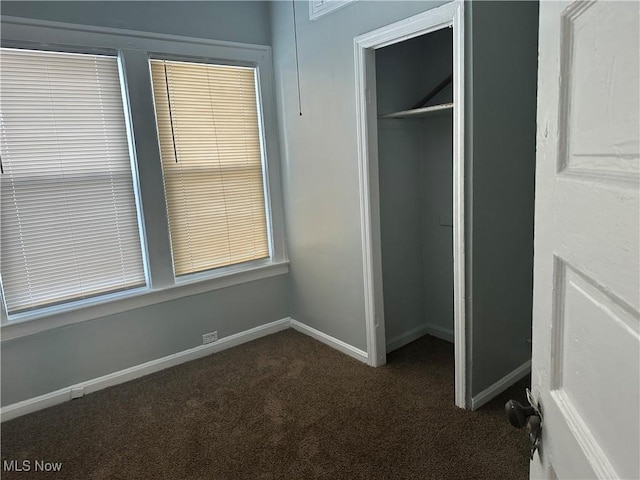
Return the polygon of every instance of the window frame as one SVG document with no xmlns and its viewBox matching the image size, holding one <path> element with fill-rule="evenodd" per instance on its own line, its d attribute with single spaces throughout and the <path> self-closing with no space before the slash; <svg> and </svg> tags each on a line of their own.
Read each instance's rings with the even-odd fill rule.
<svg viewBox="0 0 640 480">
<path fill-rule="evenodd" d="M 162 302 L 287 273 L 288 263 L 285 241 L 282 196 L 271 47 L 180 36 L 35 20 L 16 17 L 2 17 L 1 47 L 81 53 L 117 53 L 125 108 L 125 116 L 129 138 L 138 214 L 141 224 L 141 243 L 147 279 L 146 287 L 72 302 L 8 316 L 0 287 L 0 327 L 3 341 L 66 325 L 90 320 Z M 150 58 L 251 67 L 255 69 L 260 125 L 265 199 L 270 257 L 230 266 L 178 277 L 174 274 L 151 78 Z"/>
<path fill-rule="evenodd" d="M 264 120 L 262 104 L 262 98 L 258 68 L 245 62 L 211 61 L 212 60 L 195 59 L 183 56 L 172 56 L 151 53 L 149 56 L 149 67 L 151 71 L 151 60 L 162 60 L 187 63 L 202 64 L 217 66 L 235 66 L 249 68 L 253 69 L 256 93 L 260 149 L 261 153 L 261 161 L 263 176 L 263 193 L 265 205 L 265 212 L 267 231 L 267 237 L 269 256 L 267 260 L 273 258 L 273 229 L 271 221 L 270 189 L 268 179 L 268 169 L 266 139 L 264 127 Z M 203 271 L 198 271 L 178 276 L 175 272 L 174 266 L 174 277 L 176 284 L 188 283 L 195 280 L 204 279 L 212 275 L 212 272 L 217 271 L 237 265 L 249 265 L 258 264 L 266 259 L 260 259 L 238 264 L 233 264 Z M 165 195 L 166 200 L 166 185 L 163 184 Z M 172 265 L 174 265 L 172 249 Z M 160 142 L 159 133 L 158 131 L 158 143 Z M 157 129 L 157 120 L 154 116 L 156 123 L 156 131 Z M 154 113 L 155 111 L 155 97 L 154 99 Z"/>
<path fill-rule="evenodd" d="M 138 176 L 137 165 L 135 160 L 134 139 L 132 135 L 131 120 L 127 110 L 127 98 L 125 94 L 122 64 L 119 53 L 116 49 L 87 49 L 83 50 L 75 48 L 63 50 L 59 49 L 37 49 L 36 51 L 108 56 L 116 60 L 118 71 L 119 84 L 124 117 L 124 125 L 129 156 L 129 163 L 133 183 L 134 205 L 138 229 L 138 236 L 140 241 L 142 266 L 144 273 L 144 285 L 122 290 L 115 290 L 86 297 L 82 297 L 45 306 L 10 315 L 6 314 L 8 310 L 5 300 L 3 281 L 0 273 L 0 311 L 2 315 L 2 323 L 26 320 L 41 316 L 40 311 L 46 314 L 50 312 L 65 311 L 68 305 L 72 306 L 76 304 L 83 305 L 101 301 L 101 299 L 117 299 L 129 295 L 136 295 L 146 290 L 150 281 L 148 267 L 146 245 L 146 236 L 143 224 L 142 209 L 137 181 Z M 24 44 L 20 44 L 21 48 L 33 51 L 35 50 Z M 5 45 L 3 40 L 2 47 L 12 48 L 14 47 Z"/>
</svg>

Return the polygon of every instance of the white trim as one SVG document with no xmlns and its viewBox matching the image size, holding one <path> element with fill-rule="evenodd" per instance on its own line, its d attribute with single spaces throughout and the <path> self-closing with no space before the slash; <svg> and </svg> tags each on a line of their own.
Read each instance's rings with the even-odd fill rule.
<svg viewBox="0 0 640 480">
<path fill-rule="evenodd" d="M 317 340 L 327 345 L 364 363 L 368 363 L 368 357 L 367 353 L 342 341 L 313 328 L 293 319 L 290 322 L 292 328 Z"/>
<path fill-rule="evenodd" d="M 432 324 L 426 324 L 426 333 L 430 335 L 448 342 L 455 344 L 455 334 L 454 330 L 445 328 Z"/>
<path fill-rule="evenodd" d="M 357 0 L 309 0 L 309 20 L 313 21 L 323 16 L 348 5 Z"/>
<path fill-rule="evenodd" d="M 12 17 L 1 16 L 2 46 L 85 52 L 118 52 L 122 78 L 127 79 L 123 86 L 127 94 L 127 107 L 133 129 L 128 132 L 135 137 L 134 155 L 138 175 L 136 193 L 139 209 L 138 214 L 143 218 L 145 265 L 149 277 L 147 287 L 116 293 L 7 317 L 4 307 L 0 308 L 1 340 L 6 341 L 58 327 L 91 320 L 137 308 L 289 272 L 285 241 L 278 137 L 275 121 L 275 99 L 271 47 L 198 38 Z M 260 98 L 263 156 L 267 158 L 264 170 L 265 193 L 269 198 L 266 204 L 270 237 L 271 258 L 218 269 L 200 274 L 174 278 L 158 144 L 156 134 L 152 140 L 147 127 L 155 124 L 148 60 L 149 56 L 180 60 L 209 61 L 223 64 L 249 66 L 256 69 Z M 138 94 L 129 96 L 134 85 Z"/>
<path fill-rule="evenodd" d="M 459 79 L 453 83 L 454 105 L 454 123 L 453 127 L 454 141 L 453 168 L 453 223 L 454 289 L 454 334 L 455 370 L 455 404 L 461 408 L 468 408 L 466 390 L 467 381 L 466 366 L 466 293 L 465 289 L 466 283 L 465 220 L 465 157 L 464 146 L 465 142 L 464 121 L 465 104 L 464 63 L 464 3 L 460 2 L 453 19 L 454 30 L 453 39 L 453 61 L 454 75 Z"/>
<path fill-rule="evenodd" d="M 388 354 L 393 351 L 403 347 L 408 344 L 420 338 L 428 333 L 426 325 L 420 325 L 403 333 L 386 340 L 386 350 Z"/>
<path fill-rule="evenodd" d="M 86 394 L 91 393 L 138 378 L 248 342 L 281 331 L 292 328 L 364 363 L 368 362 L 367 353 L 342 341 L 317 330 L 293 319 L 287 317 L 282 319 L 222 338 L 216 342 L 196 347 L 93 379 L 82 382 L 45 394 L 0 408 L 0 423 L 9 420 L 80 397 Z"/>
<path fill-rule="evenodd" d="M 383 317 L 383 308 L 376 308 L 376 296 L 377 290 L 375 284 L 376 278 L 380 278 L 381 274 L 374 273 L 374 250 L 372 246 L 372 220 L 371 209 L 372 197 L 369 190 L 370 186 L 369 176 L 372 169 L 370 165 L 367 101 L 366 69 L 365 60 L 366 50 L 359 44 L 357 36 L 354 43 L 356 70 L 357 134 L 360 211 L 361 232 L 363 264 L 364 304 L 366 327 L 367 349 L 370 366 L 383 366 L 386 362 L 386 354 L 380 346 L 384 344 L 384 328 L 379 328 L 379 322 L 375 312 L 379 312 L 378 317 Z M 379 294 L 377 298 L 380 302 L 383 296 Z M 374 109 L 375 104 L 371 104 Z"/>
<path fill-rule="evenodd" d="M 391 45 L 453 25 L 456 15 L 462 6 L 462 2 L 458 1 L 453 1 L 438 7 L 410 17 L 361 35 L 355 38 L 355 42 L 362 48 L 369 49 L 367 48 L 378 49 Z"/>
<path fill-rule="evenodd" d="M 242 344 L 289 328 L 291 319 L 287 317 L 221 339 L 216 342 L 200 346 L 171 355 L 86 381 L 4 407 L 0 409 L 0 421 L 5 421 L 68 401 L 75 397 L 94 392 L 144 376 Z"/>
<path fill-rule="evenodd" d="M 375 80 L 370 68 L 373 58 L 367 54 L 374 50 L 443 28 L 453 27 L 453 48 L 454 90 L 453 126 L 454 144 L 453 167 L 454 304 L 455 360 L 455 405 L 467 409 L 466 388 L 466 338 L 465 281 L 464 144 L 464 2 L 457 0 L 420 14 L 356 37 L 354 43 L 357 119 L 358 160 L 359 176 L 365 310 L 369 363 L 375 366 L 383 364 L 387 359 L 380 350 L 384 344 L 384 317 L 382 307 L 382 286 L 379 243 L 375 237 L 375 228 L 380 220 L 372 218 L 372 212 L 379 202 L 377 190 L 372 184 L 372 178 L 377 178 L 373 171 L 377 166 L 377 144 L 370 141 L 375 129 L 371 112 L 375 110 L 375 89 L 369 89 Z"/>
<path fill-rule="evenodd" d="M 622 478 L 615 470 L 609 458 L 596 439 L 587 424 L 578 412 L 566 392 L 562 390 L 553 390 L 549 393 L 556 403 L 569 429 L 585 456 L 598 479 L 615 479 Z"/>
<path fill-rule="evenodd" d="M 209 50 L 204 58 L 216 57 L 237 60 L 241 57 L 246 57 L 248 61 L 254 60 L 257 53 L 263 52 L 267 54 L 271 50 L 270 46 L 215 40 L 197 37 L 155 33 L 124 29 L 96 26 L 92 26 L 11 16 L 2 16 L 2 40 L 19 40 L 31 43 L 40 43 L 42 47 L 51 46 L 76 46 L 80 48 L 125 49 L 133 49 L 168 54 L 184 54 L 184 50 L 175 43 L 182 44 L 187 43 L 201 46 L 203 50 L 213 47 L 221 47 L 218 51 L 213 53 Z"/>
<path fill-rule="evenodd" d="M 471 399 L 471 409 L 475 410 L 491 400 L 531 372 L 531 360 L 529 360 L 503 377 L 490 386 L 485 389 Z"/>
<path fill-rule="evenodd" d="M 387 353 L 398 349 L 426 335 L 430 335 L 437 338 L 453 343 L 454 341 L 454 334 L 453 330 L 447 329 L 430 323 L 421 325 L 389 339 L 386 344 L 386 349 Z"/>
<path fill-rule="evenodd" d="M 273 263 L 249 267 L 243 266 L 242 270 L 234 271 L 226 271 L 223 275 L 215 276 L 190 282 L 181 281 L 175 285 L 155 290 L 147 289 L 121 293 L 114 296 L 101 296 L 91 301 L 79 302 L 75 305 L 64 305 L 58 308 L 40 310 L 32 315 L 16 320 L 10 320 L 0 326 L 0 338 L 2 342 L 8 341 L 56 328 L 83 322 L 188 296 L 199 294 L 271 277 L 286 274 L 289 270 L 288 262 Z"/>
</svg>

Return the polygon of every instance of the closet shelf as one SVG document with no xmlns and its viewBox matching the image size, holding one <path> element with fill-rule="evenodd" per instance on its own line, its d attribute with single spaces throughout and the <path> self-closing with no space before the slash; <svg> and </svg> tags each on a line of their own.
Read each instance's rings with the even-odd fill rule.
<svg viewBox="0 0 640 480">
<path fill-rule="evenodd" d="M 380 116 L 381 119 L 393 119 L 416 118 L 422 118 L 451 111 L 453 110 L 453 103 L 447 103 L 445 104 L 437 105 L 426 107 L 402 111 L 392 113 Z"/>
</svg>

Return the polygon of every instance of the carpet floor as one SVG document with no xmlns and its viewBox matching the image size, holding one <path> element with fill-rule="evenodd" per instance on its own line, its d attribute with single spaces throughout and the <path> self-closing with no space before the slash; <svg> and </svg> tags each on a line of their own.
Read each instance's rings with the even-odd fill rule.
<svg viewBox="0 0 640 480">
<path fill-rule="evenodd" d="M 523 399 L 527 378 L 474 413 L 454 407 L 453 345 L 428 335 L 388 355 L 388 365 L 376 370 L 291 329 L 276 334 L 4 423 L 1 432 L 2 460 L 30 460 L 31 472 L 2 472 L 2 479 L 214 479 L 218 480 L 255 479 L 460 479 L 515 480 L 528 478 L 528 455 L 525 434 L 508 425 L 502 409 L 507 398 Z M 60 473 L 35 472 L 35 461 L 62 462 Z"/>
</svg>

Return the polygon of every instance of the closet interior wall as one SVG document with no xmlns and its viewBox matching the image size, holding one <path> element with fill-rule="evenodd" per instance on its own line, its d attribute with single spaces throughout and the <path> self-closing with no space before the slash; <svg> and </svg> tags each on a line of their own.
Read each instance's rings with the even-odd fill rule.
<svg viewBox="0 0 640 480">
<path fill-rule="evenodd" d="M 376 50 L 376 66 L 380 211 L 385 327 L 387 351 L 391 351 L 427 333 L 453 342 L 453 235 L 452 226 L 453 170 L 453 115 L 450 109 L 421 118 L 385 119 L 380 117 L 393 112 L 408 110 L 451 73 L 453 53 L 452 29 L 447 28 Z M 453 102 L 451 84 L 426 104 L 433 105 Z"/>
</svg>

